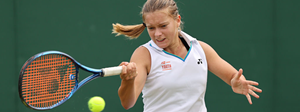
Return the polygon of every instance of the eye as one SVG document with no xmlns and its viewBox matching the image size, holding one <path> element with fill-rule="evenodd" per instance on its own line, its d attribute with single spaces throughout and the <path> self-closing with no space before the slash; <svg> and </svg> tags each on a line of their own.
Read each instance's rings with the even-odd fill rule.
<svg viewBox="0 0 300 112">
<path fill-rule="evenodd" d="M 168 25 L 162 25 L 161 27 L 163 28 L 167 26 Z"/>
<path fill-rule="evenodd" d="M 150 30 L 154 29 L 154 27 L 148 27 L 149 31 Z"/>
</svg>

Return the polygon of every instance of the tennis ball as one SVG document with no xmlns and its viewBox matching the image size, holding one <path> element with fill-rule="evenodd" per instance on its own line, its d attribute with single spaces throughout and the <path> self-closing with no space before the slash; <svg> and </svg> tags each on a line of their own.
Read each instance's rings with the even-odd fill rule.
<svg viewBox="0 0 300 112">
<path fill-rule="evenodd" d="M 88 105 L 91 112 L 100 112 L 104 109 L 105 105 L 105 102 L 103 98 L 98 96 L 93 96 L 95 97 L 90 98 L 88 102 Z"/>
</svg>

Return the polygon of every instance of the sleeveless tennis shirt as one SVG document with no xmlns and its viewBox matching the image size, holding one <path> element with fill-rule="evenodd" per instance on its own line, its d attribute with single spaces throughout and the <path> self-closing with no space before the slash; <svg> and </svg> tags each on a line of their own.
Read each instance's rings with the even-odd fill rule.
<svg viewBox="0 0 300 112">
<path fill-rule="evenodd" d="M 182 31 L 180 33 L 188 44 L 190 48 L 185 58 L 183 59 L 160 48 L 151 40 L 147 43 L 141 46 L 146 47 L 150 53 L 151 57 L 151 68 L 150 72 L 147 77 L 145 85 L 142 91 L 143 94 L 144 112 L 205 112 L 207 111 L 204 99 L 205 94 L 206 90 L 207 78 L 207 63 L 204 51 L 198 41 L 194 38 L 190 36 Z"/>
</svg>

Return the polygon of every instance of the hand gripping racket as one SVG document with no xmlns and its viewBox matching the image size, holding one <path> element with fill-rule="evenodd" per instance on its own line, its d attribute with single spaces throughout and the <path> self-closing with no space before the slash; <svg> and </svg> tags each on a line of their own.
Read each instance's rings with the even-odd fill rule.
<svg viewBox="0 0 300 112">
<path fill-rule="evenodd" d="M 85 84 L 94 79 L 100 77 L 104 77 L 116 75 L 120 74 L 122 70 L 122 66 L 111 67 L 100 69 L 96 69 L 90 68 L 81 64 L 74 59 L 70 56 L 62 52 L 56 51 L 47 51 L 35 55 L 26 61 L 22 68 L 20 72 L 18 85 L 19 93 L 20 98 L 25 106 L 37 110 L 46 110 L 54 108 L 60 105 L 66 101 L 81 87 Z M 93 73 L 93 75 L 87 77 L 80 82 L 79 83 L 78 79 L 79 68 L 86 71 Z"/>
</svg>

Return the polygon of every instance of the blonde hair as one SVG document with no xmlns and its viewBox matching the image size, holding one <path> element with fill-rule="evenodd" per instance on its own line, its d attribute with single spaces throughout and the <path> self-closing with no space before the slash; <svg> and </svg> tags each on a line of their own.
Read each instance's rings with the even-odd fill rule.
<svg viewBox="0 0 300 112">
<path fill-rule="evenodd" d="M 168 8 L 169 14 L 169 16 L 174 17 L 172 18 L 177 19 L 179 14 L 178 9 L 178 8 L 175 1 L 173 0 L 147 0 L 147 1 L 143 6 L 141 13 L 143 21 L 144 21 L 144 14 L 147 13 L 154 12 L 158 10 L 162 10 L 163 9 Z M 146 26 L 144 23 L 135 25 L 124 25 L 117 23 L 116 24 L 112 24 L 113 26 L 113 32 L 111 32 L 116 34 L 116 36 L 123 35 L 124 35 L 130 39 L 135 39 L 139 37 L 142 33 L 146 27 Z M 182 28 L 182 23 L 183 25 L 182 21 L 180 24 L 181 24 L 179 29 L 181 30 Z"/>
</svg>

